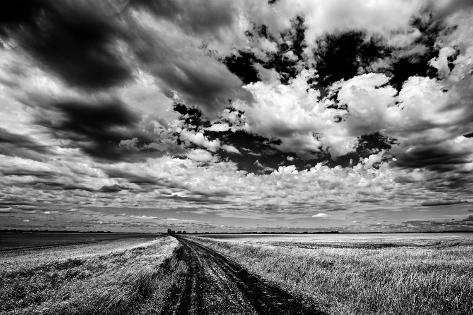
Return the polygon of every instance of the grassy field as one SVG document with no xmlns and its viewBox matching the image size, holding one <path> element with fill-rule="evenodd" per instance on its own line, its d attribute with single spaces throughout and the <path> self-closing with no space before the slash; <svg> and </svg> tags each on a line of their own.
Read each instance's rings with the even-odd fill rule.
<svg viewBox="0 0 473 315">
<path fill-rule="evenodd" d="M 166 293 L 173 284 L 181 266 L 174 253 L 178 245 L 177 240 L 171 237 L 153 238 L 134 238 L 87 244 L 56 247 L 38 250 L 7 251 L 0 254 L 0 314 L 144 314 L 159 313 Z"/>
<path fill-rule="evenodd" d="M 473 234 L 449 234 L 291 235 L 232 235 L 187 236 L 220 253 L 280 287 L 329 314 L 473 314 Z M 48 239 L 46 247 L 42 242 L 17 239 L 15 245 L 0 250 L 0 314 L 157 314 L 169 312 L 176 301 L 175 294 L 188 280 L 191 263 L 202 263 L 204 267 L 210 262 L 199 259 L 190 262 L 179 243 L 173 236 L 141 235 L 105 239 L 82 236 L 70 236 L 69 242 L 59 238 L 58 243 Z M 203 287 L 207 291 L 213 288 Z"/>
<path fill-rule="evenodd" d="M 416 234 L 394 235 L 304 235 L 294 236 L 228 235 L 205 237 L 200 238 L 199 242 L 237 261 L 264 278 L 276 282 L 291 292 L 312 300 L 323 310 L 330 314 L 473 314 L 473 235 L 469 234 Z"/>
</svg>

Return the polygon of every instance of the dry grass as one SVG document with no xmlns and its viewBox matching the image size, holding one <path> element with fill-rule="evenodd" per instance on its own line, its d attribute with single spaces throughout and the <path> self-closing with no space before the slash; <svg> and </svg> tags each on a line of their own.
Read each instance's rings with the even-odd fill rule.
<svg viewBox="0 0 473 315">
<path fill-rule="evenodd" d="M 104 242 L 53 247 L 47 248 L 7 251 L 2 251 L 0 258 L 0 270 L 4 272 L 9 271 L 14 271 L 32 269 L 50 264 L 57 264 L 69 260 L 78 259 L 82 260 L 99 256 L 105 256 L 110 254 L 121 253 L 139 247 L 144 247 L 156 243 L 148 238 L 138 238 L 112 240 Z"/>
<path fill-rule="evenodd" d="M 51 256 L 51 251 L 40 251 L 33 254 L 26 254 L 21 257 L 35 260 L 12 267 L 13 256 L 3 259 L 3 265 L 10 267 L 0 271 L 0 314 L 143 314 L 158 313 L 167 293 L 179 274 L 185 271 L 181 261 L 173 255 L 178 245 L 176 239 L 169 237 L 164 237 L 154 241 L 138 244 L 134 241 L 127 246 L 120 240 L 114 247 L 108 244 L 101 250 L 94 245 L 81 247 L 84 255 L 80 255 L 80 248 L 74 248 L 70 253 L 66 250 L 64 255 Z"/>
<path fill-rule="evenodd" d="M 281 239 L 269 239 L 262 237 L 242 240 L 213 240 L 200 238 L 199 241 L 242 264 L 252 271 L 267 279 L 278 283 L 290 291 L 311 299 L 329 314 L 473 314 L 473 247 L 471 241 L 437 240 L 394 240 L 345 242 L 319 242 L 305 238 Z"/>
</svg>

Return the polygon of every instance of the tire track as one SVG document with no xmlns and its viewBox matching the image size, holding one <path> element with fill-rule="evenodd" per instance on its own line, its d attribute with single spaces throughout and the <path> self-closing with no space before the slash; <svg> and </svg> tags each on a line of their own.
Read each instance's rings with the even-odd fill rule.
<svg viewBox="0 0 473 315">
<path fill-rule="evenodd" d="M 180 281 L 179 286 L 174 288 L 167 301 L 167 306 L 163 308 L 163 314 L 315 314 L 325 314 L 319 311 L 311 309 L 306 306 L 297 298 L 280 288 L 264 281 L 258 276 L 249 272 L 243 267 L 211 249 L 204 246 L 187 238 L 177 237 L 182 246 L 180 256 L 187 266 L 187 271 Z"/>
</svg>

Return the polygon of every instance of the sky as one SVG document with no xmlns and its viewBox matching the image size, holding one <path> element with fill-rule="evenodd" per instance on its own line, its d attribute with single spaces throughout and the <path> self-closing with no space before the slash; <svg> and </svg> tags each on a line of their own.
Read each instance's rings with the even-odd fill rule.
<svg viewBox="0 0 473 315">
<path fill-rule="evenodd" d="M 163 231 L 168 228 L 190 231 L 434 231 L 473 230 L 473 2 L 469 0 L 273 0 L 269 1 L 233 0 L 106 0 L 102 1 L 66 0 L 15 0 L 0 3 L 0 229 L 22 229 L 130 231 Z"/>
</svg>

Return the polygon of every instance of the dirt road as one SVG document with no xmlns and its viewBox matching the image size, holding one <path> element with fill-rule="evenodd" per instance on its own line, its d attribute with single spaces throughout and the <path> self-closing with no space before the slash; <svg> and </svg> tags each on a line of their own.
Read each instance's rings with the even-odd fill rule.
<svg viewBox="0 0 473 315">
<path fill-rule="evenodd" d="M 324 314 L 319 311 L 310 309 L 303 305 L 300 300 L 276 286 L 267 282 L 216 252 L 197 243 L 187 238 L 178 237 L 179 241 L 182 245 L 182 258 L 185 262 L 187 269 L 179 283 L 172 291 L 163 310 L 163 314 Z"/>
</svg>

